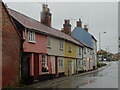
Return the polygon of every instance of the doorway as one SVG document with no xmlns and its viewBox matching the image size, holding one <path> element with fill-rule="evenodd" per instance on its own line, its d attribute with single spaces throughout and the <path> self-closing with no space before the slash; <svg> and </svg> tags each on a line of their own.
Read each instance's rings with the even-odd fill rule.
<svg viewBox="0 0 120 90">
<path fill-rule="evenodd" d="M 39 54 L 34 54 L 34 80 L 39 80 Z"/>
</svg>

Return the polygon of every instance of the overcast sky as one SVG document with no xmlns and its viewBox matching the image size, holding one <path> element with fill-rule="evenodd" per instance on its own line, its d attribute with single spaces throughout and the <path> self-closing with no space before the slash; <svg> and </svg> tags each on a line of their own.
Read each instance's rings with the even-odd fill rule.
<svg viewBox="0 0 120 90">
<path fill-rule="evenodd" d="M 79 20 L 77 19 L 82 18 L 83 22 L 83 24 L 89 24 L 89 32 L 93 35 L 94 35 L 97 40 L 99 45 L 99 33 L 101 32 L 101 48 L 106 50 L 106 47 L 108 51 L 115 53 L 118 51 L 118 3 L 116 2 L 58 2 L 49 2 L 48 5 L 51 11 L 52 15 L 52 27 L 56 28 L 60 30 L 63 26 L 64 19 L 71 19 L 72 29 L 76 26 L 76 20 Z M 41 7 L 42 5 L 41 3 L 33 2 L 30 3 L 30 2 L 11 2 L 6 4 L 9 6 L 7 7 L 11 8 L 37 20 L 40 21 L 40 13 L 42 9 Z M 103 32 L 107 32 L 106 34 L 102 33 Z M 100 45 L 96 46 L 99 47 L 99 46 Z"/>
</svg>

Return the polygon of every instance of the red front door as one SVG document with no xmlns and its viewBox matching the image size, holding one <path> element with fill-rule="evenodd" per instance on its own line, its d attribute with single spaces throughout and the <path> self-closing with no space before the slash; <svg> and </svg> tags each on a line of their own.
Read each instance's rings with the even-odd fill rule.
<svg viewBox="0 0 120 90">
<path fill-rule="evenodd" d="M 34 54 L 34 80 L 38 80 L 39 78 L 39 54 Z"/>
</svg>

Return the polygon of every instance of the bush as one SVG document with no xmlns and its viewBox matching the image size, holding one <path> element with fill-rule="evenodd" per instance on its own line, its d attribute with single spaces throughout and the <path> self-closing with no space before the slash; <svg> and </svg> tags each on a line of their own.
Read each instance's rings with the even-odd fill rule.
<svg viewBox="0 0 120 90">
<path fill-rule="evenodd" d="M 97 63 L 97 67 L 101 67 L 107 65 L 106 63 L 102 63 L 98 61 Z"/>
</svg>

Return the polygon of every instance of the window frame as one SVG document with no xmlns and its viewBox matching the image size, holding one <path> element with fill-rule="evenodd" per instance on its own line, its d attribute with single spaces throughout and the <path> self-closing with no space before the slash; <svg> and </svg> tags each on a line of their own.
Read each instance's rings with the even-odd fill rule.
<svg viewBox="0 0 120 90">
<path fill-rule="evenodd" d="M 42 66 L 47 66 L 47 55 L 43 54 L 42 57 L 42 63 L 41 61 L 42 65 Z M 43 56 L 46 56 L 44 57 L 45 61 L 43 63 Z M 45 65 L 43 65 L 43 64 L 44 64 Z"/>
<path fill-rule="evenodd" d="M 35 43 L 35 32 L 33 31 L 28 31 L 28 42 Z"/>
<path fill-rule="evenodd" d="M 84 47 L 84 54 L 86 54 L 86 47 Z"/>
<path fill-rule="evenodd" d="M 60 50 L 64 50 L 64 41 L 62 40 L 60 40 Z"/>
<path fill-rule="evenodd" d="M 59 59 L 59 67 L 63 67 L 63 59 Z"/>
<path fill-rule="evenodd" d="M 68 45 L 68 52 L 72 52 L 72 44 L 70 42 Z"/>
<path fill-rule="evenodd" d="M 80 56 L 82 53 L 82 48 L 81 47 L 77 47 L 79 48 L 78 52 Z"/>
<path fill-rule="evenodd" d="M 47 43 L 47 47 L 50 48 L 52 47 L 52 39 L 49 35 L 47 38 L 48 42 Z"/>
</svg>

